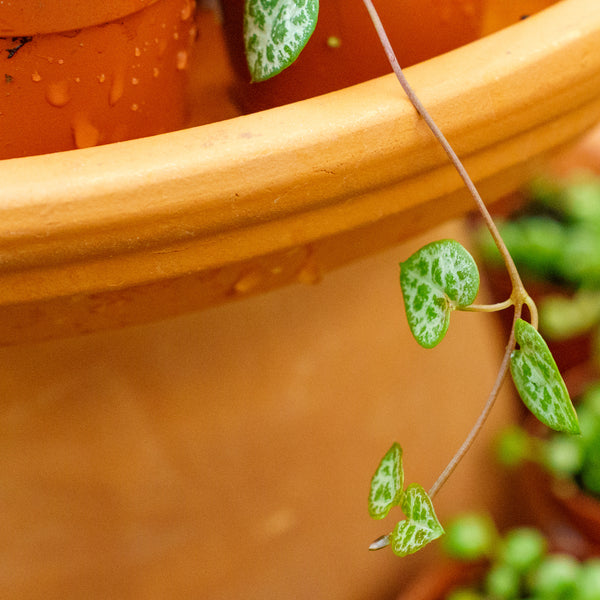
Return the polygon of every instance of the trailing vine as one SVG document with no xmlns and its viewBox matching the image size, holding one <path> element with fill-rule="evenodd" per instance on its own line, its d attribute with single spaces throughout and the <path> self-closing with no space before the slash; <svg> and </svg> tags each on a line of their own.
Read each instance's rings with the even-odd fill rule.
<svg viewBox="0 0 600 600">
<path fill-rule="evenodd" d="M 428 491 L 415 482 L 405 487 L 401 445 L 394 442 L 381 461 L 372 479 L 368 503 L 370 516 L 381 520 L 397 505 L 404 515 L 392 531 L 378 538 L 369 546 L 373 551 L 389 545 L 398 556 L 412 554 L 444 533 L 431 502 L 470 448 L 485 422 L 509 373 L 523 402 L 540 421 L 552 429 L 573 434 L 580 433 L 577 416 L 565 385 L 546 343 L 538 332 L 538 315 L 536 305 L 527 292 L 511 256 L 486 206 L 464 166 L 408 82 L 398 62 L 372 0 L 362 0 L 365 6 L 395 75 L 409 100 L 444 150 L 466 186 L 494 241 L 510 278 L 512 290 L 509 298 L 496 304 L 480 305 L 474 303 L 479 289 L 479 273 L 475 261 L 466 249 L 454 240 L 433 241 L 422 248 L 400 264 L 400 281 L 408 323 L 415 340 L 424 348 L 432 348 L 441 342 L 448 330 L 452 311 L 486 312 L 513 309 L 513 324 L 498 373 L 480 414 L 464 442 Z M 318 0 L 246 0 L 244 34 L 249 68 L 254 82 L 274 76 L 295 61 L 314 30 L 318 16 Z M 525 306 L 529 320 L 522 319 Z"/>
</svg>

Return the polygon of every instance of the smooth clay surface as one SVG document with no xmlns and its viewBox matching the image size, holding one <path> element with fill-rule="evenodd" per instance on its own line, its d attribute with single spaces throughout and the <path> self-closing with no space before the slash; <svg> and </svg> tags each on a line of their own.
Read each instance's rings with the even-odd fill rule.
<svg viewBox="0 0 600 600">
<path fill-rule="evenodd" d="M 267 294 L 156 324 L 64 340 L 0 349 L 0 505 L 0 589 L 5 600 L 63 600 L 67 598 L 127 600 L 280 600 L 284 598 L 353 600 L 391 597 L 423 561 L 435 555 L 435 550 L 401 561 L 386 551 L 368 553 L 368 544 L 376 537 L 389 531 L 402 514 L 397 511 L 384 521 L 371 521 L 366 510 L 369 481 L 381 457 L 395 439 L 404 446 L 407 479 L 429 487 L 469 430 L 489 390 L 503 345 L 495 319 L 488 315 L 455 314 L 448 337 L 436 350 L 421 350 L 408 333 L 398 282 L 398 263 L 426 240 L 418 239 L 339 270 L 315 286 L 297 284 Z M 461 508 L 484 507 L 503 512 L 503 476 L 488 456 L 490 435 L 514 412 L 512 397 L 503 395 L 481 441 L 436 500 L 442 517 Z M 465 238 L 465 230 L 455 224 L 427 236 Z"/>
</svg>

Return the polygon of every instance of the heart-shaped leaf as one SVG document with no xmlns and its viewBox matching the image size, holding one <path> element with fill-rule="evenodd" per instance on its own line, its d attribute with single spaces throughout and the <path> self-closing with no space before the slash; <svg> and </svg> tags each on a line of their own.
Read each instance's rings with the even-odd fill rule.
<svg viewBox="0 0 600 600">
<path fill-rule="evenodd" d="M 411 484 L 405 491 L 402 498 L 401 507 L 407 519 L 398 523 L 391 536 L 391 546 L 394 553 L 400 556 L 405 556 L 419 550 L 433 540 L 443 535 L 444 531 L 436 516 L 430 497 L 419 484 Z"/>
<path fill-rule="evenodd" d="M 306 44 L 316 26 L 319 8 L 319 0 L 246 0 L 244 16 L 244 37 L 247 61 L 252 81 L 263 81 L 277 74 L 294 62 Z"/>
<path fill-rule="evenodd" d="M 403 493 L 404 477 L 402 462 L 402 449 L 399 444 L 394 443 L 383 458 L 380 463 L 372 479 L 368 505 L 371 518 L 380 519 L 384 518 L 392 507 L 400 504 L 401 498 Z"/>
<path fill-rule="evenodd" d="M 567 389 L 546 343 L 536 329 L 531 324 L 519 318 L 515 325 L 515 336 L 520 348 L 512 352 L 510 366 L 512 378 L 521 398 L 530 411 L 543 423 L 552 429 L 575 434 L 580 433 L 579 423 Z"/>
<path fill-rule="evenodd" d="M 415 339 L 425 348 L 432 348 L 442 340 L 448 328 L 451 311 L 457 308 L 463 308 L 473 303 L 479 289 L 479 273 L 475 261 L 465 248 L 454 240 L 441 240 L 426 245 L 401 264 L 401 273 L 400 280 L 408 322 Z"/>
</svg>

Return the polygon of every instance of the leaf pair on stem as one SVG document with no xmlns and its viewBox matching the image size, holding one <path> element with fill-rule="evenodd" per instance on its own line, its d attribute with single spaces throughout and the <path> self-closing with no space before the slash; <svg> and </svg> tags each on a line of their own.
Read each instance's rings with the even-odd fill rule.
<svg viewBox="0 0 600 600">
<path fill-rule="evenodd" d="M 419 250 L 401 265 L 400 279 L 406 314 L 411 331 L 419 344 L 426 348 L 432 348 L 442 340 L 448 330 L 451 313 L 455 310 L 464 310 L 490 312 L 510 306 L 511 300 L 497 305 L 483 306 L 473 305 L 479 286 L 479 273 L 475 261 L 465 248 L 453 240 L 443 240 L 430 243 Z M 517 318 L 514 325 L 515 340 L 519 347 L 511 352 L 510 367 L 512 378 L 522 400 L 533 414 L 543 423 L 554 430 L 572 433 L 579 433 L 577 417 L 565 385 L 546 343 L 537 330 L 525 320 Z"/>
<path fill-rule="evenodd" d="M 441 240 L 426 245 L 401 264 L 400 280 L 407 319 L 412 333 L 419 344 L 426 348 L 433 348 L 443 339 L 448 329 L 452 312 L 458 310 L 490 312 L 514 305 L 512 298 L 498 305 L 473 305 L 479 289 L 479 274 L 476 263 L 466 249 L 455 240 Z M 393 532 L 378 539 L 371 545 L 371 549 L 378 549 L 390 544 L 393 551 L 400 556 L 412 554 L 444 533 L 435 513 L 431 499 L 467 451 L 482 425 L 496 397 L 506 370 L 501 367 L 497 382 L 480 418 L 467 439 L 428 494 L 419 484 L 413 484 L 403 491 L 402 449 L 396 442 L 385 455 L 372 479 L 369 500 L 369 512 L 372 517 L 378 519 L 385 517 L 393 506 L 400 505 L 407 519 L 398 522 Z M 577 416 L 565 385 L 547 345 L 535 327 L 518 316 L 514 322 L 512 335 L 505 355 L 509 360 L 512 379 L 523 402 L 542 423 L 555 430 L 576 434 L 580 433 Z"/>
<path fill-rule="evenodd" d="M 372 518 L 381 519 L 385 517 L 393 506 L 400 506 L 406 518 L 398 523 L 392 533 L 375 541 L 370 547 L 374 549 L 390 544 L 395 554 L 402 556 L 414 553 L 431 541 L 441 536 L 444 531 L 437 518 L 430 498 L 426 491 L 419 484 L 413 483 L 404 490 L 404 474 L 402 462 L 402 448 L 395 442 L 383 458 L 372 479 L 369 500 L 369 511 Z"/>
</svg>

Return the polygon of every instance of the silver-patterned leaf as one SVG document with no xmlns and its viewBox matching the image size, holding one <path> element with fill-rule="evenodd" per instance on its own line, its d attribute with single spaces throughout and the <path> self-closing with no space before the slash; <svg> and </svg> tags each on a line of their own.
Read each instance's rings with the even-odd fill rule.
<svg viewBox="0 0 600 600">
<path fill-rule="evenodd" d="M 398 523 L 391 536 L 391 546 L 394 553 L 400 556 L 411 554 L 421 549 L 430 542 L 444 534 L 444 531 L 435 513 L 430 497 L 419 484 L 411 484 L 405 491 L 402 498 L 401 507 L 407 519 Z"/>
<path fill-rule="evenodd" d="M 294 62 L 308 41 L 316 26 L 319 8 L 319 0 L 246 0 L 244 15 L 244 40 L 248 66 L 253 81 L 263 81 L 279 73 Z"/>
<path fill-rule="evenodd" d="M 403 491 L 404 480 L 404 476 L 402 464 L 402 449 L 399 444 L 394 443 L 383 458 L 380 463 L 372 479 L 368 503 L 370 516 L 376 519 L 380 519 L 384 518 L 392 507 L 400 504 Z"/>
<path fill-rule="evenodd" d="M 422 347 L 432 348 L 442 340 L 448 328 L 451 311 L 457 308 L 464 308 L 474 302 L 479 286 L 479 274 L 475 261 L 465 248 L 454 240 L 441 240 L 426 245 L 401 264 L 400 280 L 408 322 L 414 337 Z"/>
<path fill-rule="evenodd" d="M 580 433 L 577 415 L 564 382 L 546 343 L 536 329 L 531 324 L 519 318 L 515 325 L 515 336 L 520 348 L 512 352 L 510 364 L 511 375 L 521 398 L 530 411 L 543 423 L 552 429 L 575 434 Z"/>
</svg>

